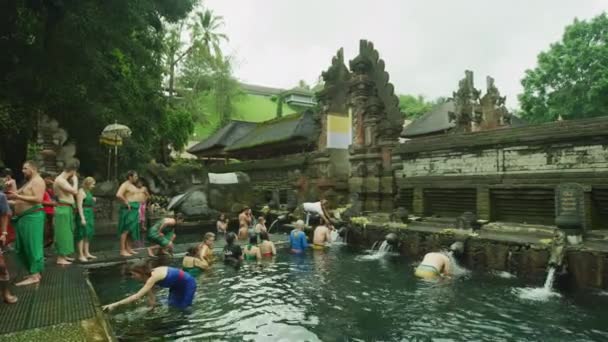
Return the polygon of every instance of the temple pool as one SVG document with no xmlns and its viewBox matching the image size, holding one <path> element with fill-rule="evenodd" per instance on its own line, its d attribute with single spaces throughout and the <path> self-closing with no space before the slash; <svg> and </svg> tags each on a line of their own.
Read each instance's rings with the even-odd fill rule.
<svg viewBox="0 0 608 342">
<path fill-rule="evenodd" d="M 380 258 L 362 258 L 365 251 L 345 246 L 333 248 L 330 252 L 310 252 L 304 257 L 291 256 L 283 249 L 275 260 L 265 262 L 260 265 L 246 264 L 238 270 L 219 264 L 200 279 L 195 303 L 189 312 L 173 311 L 164 306 L 150 311 L 144 298 L 139 304 L 120 308 L 110 314 L 113 329 L 121 341 L 157 341 L 240 340 L 273 341 L 400 341 L 404 340 L 481 341 L 508 341 L 523 340 L 546 341 L 608 341 L 608 296 L 602 292 L 551 296 L 544 301 L 525 300 L 517 289 L 531 285 L 505 274 L 469 273 L 448 282 L 433 284 L 413 278 L 412 261 L 399 256 Z M 142 285 L 126 277 L 126 269 L 125 265 L 91 270 L 90 278 L 103 304 L 115 301 L 135 292 Z M 167 297 L 166 289 L 156 293 L 161 301 Z"/>
</svg>

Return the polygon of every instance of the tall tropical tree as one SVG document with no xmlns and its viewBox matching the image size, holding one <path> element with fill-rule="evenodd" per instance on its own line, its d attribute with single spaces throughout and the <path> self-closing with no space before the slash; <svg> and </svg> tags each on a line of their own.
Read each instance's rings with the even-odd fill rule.
<svg viewBox="0 0 608 342">
<path fill-rule="evenodd" d="M 552 44 L 548 50 L 539 54 L 536 68 L 527 71 L 522 81 L 524 91 L 519 96 L 523 117 L 532 122 L 543 122 L 557 120 L 560 116 L 564 119 L 577 119 L 608 115 L 608 47 L 608 15 L 604 13 L 590 20 L 576 20 L 566 28 L 561 41 Z"/>
<path fill-rule="evenodd" d="M 219 32 L 220 28 L 224 25 L 223 17 L 215 15 L 211 9 L 205 9 L 207 10 L 197 12 L 196 15 L 195 20 L 192 26 L 193 37 L 196 37 L 196 41 L 201 44 L 202 48 L 204 48 L 209 55 L 212 55 L 223 62 L 221 58 L 222 54 L 220 45 L 222 41 L 227 41 L 229 40 L 226 34 Z"/>
</svg>

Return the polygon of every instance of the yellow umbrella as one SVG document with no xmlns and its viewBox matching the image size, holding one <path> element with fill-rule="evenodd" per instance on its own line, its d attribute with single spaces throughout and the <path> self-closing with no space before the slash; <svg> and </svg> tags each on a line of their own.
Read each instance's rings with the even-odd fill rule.
<svg viewBox="0 0 608 342">
<path fill-rule="evenodd" d="M 117 177 L 117 168 L 118 161 L 117 157 L 118 153 L 118 146 L 122 146 L 123 142 L 123 138 L 127 138 L 132 134 L 131 130 L 128 126 L 116 123 L 112 124 L 105 127 L 100 136 L 100 140 L 99 140 L 101 144 L 109 146 L 108 161 L 108 179 L 110 179 L 111 161 L 111 155 L 112 147 L 114 147 L 115 163 L 115 177 Z"/>
</svg>

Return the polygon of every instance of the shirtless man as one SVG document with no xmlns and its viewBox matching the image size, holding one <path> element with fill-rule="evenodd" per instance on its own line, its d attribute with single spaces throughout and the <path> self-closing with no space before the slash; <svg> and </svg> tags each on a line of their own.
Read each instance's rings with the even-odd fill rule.
<svg viewBox="0 0 608 342">
<path fill-rule="evenodd" d="M 138 178 L 137 172 L 130 170 L 127 174 L 127 178 L 120 186 L 116 194 L 117 199 L 121 201 L 122 205 L 120 206 L 118 228 L 120 235 L 120 255 L 127 257 L 137 253 L 132 248 L 132 241 L 140 240 L 139 208 L 141 203 L 142 198 L 145 198 L 145 190 L 136 186 Z M 132 239 L 129 242 L 128 238 Z"/>
<path fill-rule="evenodd" d="M 54 217 L 54 241 L 57 257 L 57 264 L 62 265 L 70 265 L 74 259 L 68 256 L 74 253 L 74 231 L 75 221 L 74 214 L 75 202 L 75 197 L 78 193 L 78 178 L 76 173 L 77 165 L 65 165 L 63 172 L 56 177 L 53 186 L 54 191 L 57 201 Z"/>
<path fill-rule="evenodd" d="M 323 250 L 329 244 L 332 242 L 331 237 L 331 229 L 323 224 L 317 226 L 314 231 L 313 242 L 312 248 L 316 250 Z"/>
<path fill-rule="evenodd" d="M 443 277 L 450 277 L 453 273 L 451 262 L 447 254 L 443 252 L 432 252 L 426 254 L 421 262 L 415 270 L 415 276 L 428 280 L 434 280 Z M 450 247 L 450 252 L 455 253 L 462 254 L 464 247 L 463 242 L 455 242 Z"/>
<path fill-rule="evenodd" d="M 13 201 L 15 215 L 13 219 L 16 231 L 16 238 L 15 247 L 18 256 L 28 270 L 29 274 L 24 280 L 16 284 L 18 286 L 28 285 L 40 282 L 41 278 L 40 274 L 44 267 L 43 241 L 44 231 L 45 214 L 42 207 L 43 198 L 45 190 L 45 183 L 38 173 L 38 165 L 32 161 L 28 161 L 24 163 L 22 171 L 27 182 L 21 189 L 7 193 L 7 197 Z"/>
</svg>

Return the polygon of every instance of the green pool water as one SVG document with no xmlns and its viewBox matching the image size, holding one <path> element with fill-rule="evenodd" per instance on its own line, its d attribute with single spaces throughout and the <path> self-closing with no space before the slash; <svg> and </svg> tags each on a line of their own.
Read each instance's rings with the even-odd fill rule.
<svg viewBox="0 0 608 342">
<path fill-rule="evenodd" d="M 195 303 L 189 312 L 179 312 L 163 307 L 149 311 L 144 302 L 113 311 L 109 316 L 119 341 L 224 341 L 241 340 L 270 341 L 431 341 L 608 341 L 608 296 L 602 293 L 580 293 L 549 297 L 544 301 L 522 300 L 518 289 L 543 284 L 527 284 L 516 278 L 505 278 L 505 274 L 469 273 L 448 282 L 430 284 L 413 277 L 413 261 L 396 255 L 367 261 L 362 250 L 344 246 L 325 252 L 310 252 L 305 257 L 292 256 L 282 249 L 277 259 L 257 265 L 246 264 L 238 270 L 219 264 L 209 273 L 200 278 Z M 92 269 L 90 277 L 103 305 L 117 300 L 136 291 L 142 285 L 126 277 L 126 267 Z M 167 291 L 162 289 L 156 293 L 166 300 Z"/>
</svg>

